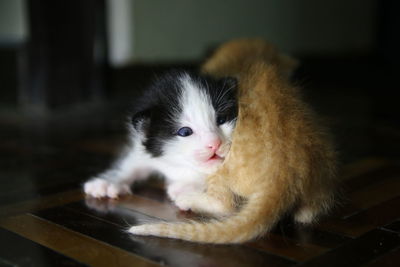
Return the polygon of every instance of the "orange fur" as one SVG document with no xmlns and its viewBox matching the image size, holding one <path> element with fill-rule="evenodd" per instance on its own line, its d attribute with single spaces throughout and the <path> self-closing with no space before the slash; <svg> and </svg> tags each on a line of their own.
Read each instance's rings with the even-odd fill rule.
<svg viewBox="0 0 400 267">
<path fill-rule="evenodd" d="M 336 156 L 329 137 L 317 122 L 315 116 L 299 96 L 298 89 L 289 84 L 285 77 L 290 69 L 285 61 L 280 60 L 276 50 L 272 49 L 270 45 L 260 40 L 241 40 L 228 43 L 217 50 L 215 55 L 204 64 L 202 71 L 213 76 L 233 76 L 238 78 L 239 86 L 239 113 L 230 151 L 224 163 L 215 173 L 207 178 L 207 192 L 181 196 L 176 202 L 178 206 L 190 207 L 193 211 L 212 214 L 220 218 L 207 222 L 193 222 L 173 224 L 164 223 L 133 226 L 129 231 L 135 234 L 167 237 L 207 243 L 241 243 L 261 235 L 272 228 L 285 212 L 294 211 L 294 219 L 301 223 L 311 223 L 321 214 L 327 211 L 333 204 L 336 181 L 335 171 L 336 163 Z M 244 200 L 239 204 L 238 199 Z"/>
<path fill-rule="evenodd" d="M 271 44 L 264 41 L 265 40 L 255 38 L 253 39 L 237 39 L 226 43 L 216 50 L 210 59 L 205 62 L 202 67 L 202 72 L 207 73 L 213 76 L 221 78 L 221 77 L 246 75 L 249 73 L 245 70 L 255 62 L 263 62 L 269 65 L 274 65 L 285 78 L 289 78 L 293 71 L 298 66 L 298 62 L 294 59 L 284 54 L 279 52 L 277 48 Z"/>
</svg>

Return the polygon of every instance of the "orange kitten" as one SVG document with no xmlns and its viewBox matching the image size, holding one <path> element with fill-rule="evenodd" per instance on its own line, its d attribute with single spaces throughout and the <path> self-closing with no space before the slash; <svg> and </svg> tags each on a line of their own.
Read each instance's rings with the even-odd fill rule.
<svg viewBox="0 0 400 267">
<path fill-rule="evenodd" d="M 286 58 L 282 59 L 272 47 L 261 40 L 238 40 L 223 45 L 203 67 L 203 72 L 219 77 L 224 76 L 232 76 L 238 78 L 239 90 L 239 113 L 230 151 L 222 166 L 213 174 L 207 178 L 207 192 L 182 195 L 175 202 L 182 209 L 190 209 L 196 212 L 212 214 L 218 218 L 207 222 L 167 223 L 148 224 L 130 227 L 129 232 L 139 235 L 149 235 L 174 238 L 207 243 L 241 243 L 259 236 L 271 229 L 286 212 L 294 212 L 294 220 L 301 223 L 310 223 L 316 220 L 317 216 L 326 212 L 333 204 L 336 181 L 335 171 L 336 165 L 336 156 L 329 137 L 316 121 L 315 115 L 301 99 L 297 88 L 288 83 L 287 79 L 282 77 L 287 76 L 294 63 Z"/>
</svg>

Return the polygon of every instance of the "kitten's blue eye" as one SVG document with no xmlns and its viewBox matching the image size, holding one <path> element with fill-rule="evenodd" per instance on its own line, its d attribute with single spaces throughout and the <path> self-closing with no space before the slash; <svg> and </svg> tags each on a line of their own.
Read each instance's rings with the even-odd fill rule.
<svg viewBox="0 0 400 267">
<path fill-rule="evenodd" d="M 182 136 L 180 137 L 185 137 L 189 136 L 193 134 L 193 130 L 191 128 L 187 127 L 183 127 L 181 128 L 177 131 L 177 135 Z"/>
<path fill-rule="evenodd" d="M 221 116 L 217 117 L 217 124 L 220 125 L 224 124 L 226 121 L 226 117 L 224 116 Z"/>
</svg>

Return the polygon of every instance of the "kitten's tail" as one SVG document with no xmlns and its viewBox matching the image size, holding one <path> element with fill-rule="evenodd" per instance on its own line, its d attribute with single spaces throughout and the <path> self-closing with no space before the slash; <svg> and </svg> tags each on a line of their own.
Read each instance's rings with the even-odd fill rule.
<svg viewBox="0 0 400 267">
<path fill-rule="evenodd" d="M 146 235 L 172 238 L 204 243 L 224 244 L 231 243 L 242 243 L 253 239 L 261 235 L 270 229 L 277 222 L 283 211 L 283 203 L 274 200 L 278 199 L 283 200 L 274 196 L 266 197 L 265 192 L 253 193 L 239 212 L 232 216 L 220 221 L 216 220 L 208 222 L 169 223 L 149 224 L 134 226 L 129 229 L 129 232 L 136 235 Z"/>
</svg>

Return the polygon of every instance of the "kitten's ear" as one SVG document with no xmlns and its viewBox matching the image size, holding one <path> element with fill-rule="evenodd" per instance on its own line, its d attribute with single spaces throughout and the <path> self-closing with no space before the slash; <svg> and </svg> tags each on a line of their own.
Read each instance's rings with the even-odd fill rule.
<svg viewBox="0 0 400 267">
<path fill-rule="evenodd" d="M 142 111 L 137 112 L 131 116 L 131 122 L 133 126 L 135 129 L 140 131 L 145 130 L 148 126 L 150 121 L 151 115 L 151 109 L 147 109 Z"/>
</svg>

